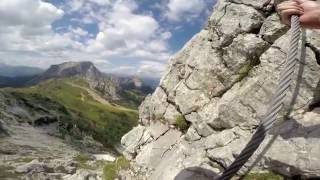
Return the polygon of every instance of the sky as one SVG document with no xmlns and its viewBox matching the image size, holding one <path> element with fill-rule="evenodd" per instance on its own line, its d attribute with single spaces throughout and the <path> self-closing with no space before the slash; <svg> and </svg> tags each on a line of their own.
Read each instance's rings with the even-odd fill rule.
<svg viewBox="0 0 320 180">
<path fill-rule="evenodd" d="M 182 48 L 185 43 L 189 40 L 206 25 L 208 17 L 212 11 L 214 0 L 0 0 L 0 63 L 5 63 L 11 65 L 22 65 L 46 68 L 53 64 L 57 64 L 67 61 L 92 61 L 102 72 L 117 73 L 150 77 L 160 77 L 167 65 L 169 58 Z"/>
</svg>

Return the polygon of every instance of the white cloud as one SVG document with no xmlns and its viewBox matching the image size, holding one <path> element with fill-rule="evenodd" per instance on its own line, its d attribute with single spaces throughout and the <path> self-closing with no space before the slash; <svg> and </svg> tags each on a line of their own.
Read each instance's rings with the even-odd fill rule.
<svg viewBox="0 0 320 180">
<path fill-rule="evenodd" d="M 163 73 L 166 67 L 166 63 L 157 62 L 151 61 L 143 61 L 138 64 L 139 65 L 134 66 L 126 65 L 116 67 L 111 69 L 110 71 L 113 73 L 120 74 L 124 72 L 125 72 L 129 75 L 132 75 L 144 77 L 159 78 Z"/>
<path fill-rule="evenodd" d="M 113 6 L 106 15 L 105 21 L 101 22 L 99 26 L 100 31 L 94 40 L 91 40 L 87 49 L 88 52 L 100 52 L 105 50 L 101 53 L 105 56 L 111 55 L 113 56 L 130 57 L 139 59 L 163 61 L 167 60 L 170 55 L 167 45 L 167 40 L 171 37 L 171 33 L 163 30 L 155 19 L 151 15 L 137 14 L 133 12 L 137 9 L 137 4 L 132 1 L 116 1 Z"/>
<path fill-rule="evenodd" d="M 188 21 L 195 18 L 199 17 L 201 13 L 205 10 L 206 6 L 206 1 L 204 0 L 169 0 L 168 4 L 167 5 L 167 9 L 165 14 L 167 18 L 171 21 L 175 21 L 188 20 Z"/>
<path fill-rule="evenodd" d="M 110 0 L 88 0 L 90 1 L 98 4 L 99 5 L 109 5 L 111 3 Z"/>
<path fill-rule="evenodd" d="M 138 4 L 133 0 L 73 0 L 67 1 L 67 4 L 58 8 L 51 4 L 40 0 L 0 0 L 0 62 L 17 65 L 31 65 L 46 68 L 51 64 L 55 64 L 67 61 L 78 61 L 89 60 L 95 62 L 102 70 L 119 71 L 131 74 L 137 74 L 155 76 L 159 76 L 171 54 L 168 47 L 168 40 L 171 38 L 172 34 L 161 27 L 158 21 L 150 14 L 138 13 Z M 72 22 L 79 25 L 52 27 L 52 23 L 66 15 L 71 15 L 76 12 L 81 17 L 73 17 Z M 93 34 L 80 26 L 87 23 L 97 23 L 99 30 L 98 34 Z M 116 67 L 109 62 L 118 60 L 116 59 L 125 59 L 132 62 L 131 68 L 122 66 Z"/>
<path fill-rule="evenodd" d="M 74 29 L 72 29 L 72 33 L 73 32 L 78 35 L 80 36 L 84 36 L 88 35 L 88 32 L 87 31 L 82 29 L 83 28 L 78 27 Z"/>
<path fill-rule="evenodd" d="M 157 62 L 149 61 L 144 61 L 140 63 L 142 64 L 141 65 L 138 71 L 138 74 L 142 76 L 151 77 L 155 77 L 160 74 L 161 76 L 164 71 L 166 67 L 166 63 Z"/>
<path fill-rule="evenodd" d="M 86 32 L 82 29 L 78 28 L 71 28 L 68 32 L 63 34 L 55 33 L 52 29 L 52 23 L 63 16 L 64 12 L 58 8 L 49 3 L 43 2 L 39 0 L 1 0 L 0 3 L 0 50 L 1 56 L 0 61 L 10 64 L 19 65 L 29 65 L 47 68 L 51 64 L 59 63 L 69 60 L 87 60 L 83 58 L 89 59 L 87 54 L 82 53 L 82 48 L 83 50 L 85 45 L 75 39 L 81 36 L 85 36 Z"/>
<path fill-rule="evenodd" d="M 58 9 L 50 3 L 43 2 L 39 0 L 0 0 L 0 24 L 7 26 L 15 26 L 24 25 L 28 27 L 41 27 L 46 25 L 63 16 L 64 12 L 60 9 Z"/>
<path fill-rule="evenodd" d="M 1 42 L 0 44 L 1 50 L 34 50 L 38 48 L 43 43 L 52 40 L 51 35 L 53 34 L 51 26 L 52 22 L 62 17 L 64 13 L 61 9 L 56 8 L 56 7 L 49 3 L 44 2 L 35 0 L 1 0 L 0 5 L 0 24 L 1 28 L 0 33 L 0 38 Z"/>
</svg>

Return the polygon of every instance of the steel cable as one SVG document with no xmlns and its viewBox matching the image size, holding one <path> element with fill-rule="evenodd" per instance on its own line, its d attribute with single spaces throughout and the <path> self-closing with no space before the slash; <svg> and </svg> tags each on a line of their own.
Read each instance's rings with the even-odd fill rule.
<svg viewBox="0 0 320 180">
<path fill-rule="evenodd" d="M 272 126 L 276 120 L 277 115 L 280 111 L 282 107 L 293 77 L 294 71 L 298 60 L 299 48 L 299 42 L 300 38 L 301 30 L 300 24 L 298 16 L 291 16 L 291 37 L 290 46 L 288 52 L 286 64 L 284 69 L 281 74 L 280 81 L 275 93 L 273 96 L 271 103 L 266 114 L 249 142 L 239 155 L 229 167 L 225 170 L 221 176 L 216 179 L 219 180 L 228 180 L 232 178 L 242 167 L 254 153 L 258 148 L 265 138 L 267 133 L 272 127 Z"/>
</svg>

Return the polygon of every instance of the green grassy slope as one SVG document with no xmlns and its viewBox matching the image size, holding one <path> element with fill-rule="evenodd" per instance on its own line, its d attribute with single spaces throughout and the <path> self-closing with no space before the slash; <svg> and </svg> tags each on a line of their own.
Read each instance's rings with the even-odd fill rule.
<svg viewBox="0 0 320 180">
<path fill-rule="evenodd" d="M 121 137 L 137 124 L 138 114 L 136 110 L 116 105 L 112 105 L 102 104 L 94 100 L 86 90 L 70 85 L 70 82 L 83 86 L 87 86 L 85 82 L 78 79 L 65 79 L 63 80 L 51 80 L 29 88 L 13 89 L 6 89 L 6 91 L 11 91 L 18 92 L 26 96 L 37 94 L 57 102 L 65 107 L 73 115 L 68 122 L 65 122 L 67 127 L 75 124 L 80 130 L 91 133 L 95 139 L 110 147 L 111 147 L 120 141 Z"/>
<path fill-rule="evenodd" d="M 124 90 L 121 94 L 121 96 L 125 99 L 114 102 L 116 103 L 123 106 L 133 109 L 138 109 L 138 107 L 142 102 L 144 99 L 146 95 L 141 92 L 137 90 Z"/>
</svg>

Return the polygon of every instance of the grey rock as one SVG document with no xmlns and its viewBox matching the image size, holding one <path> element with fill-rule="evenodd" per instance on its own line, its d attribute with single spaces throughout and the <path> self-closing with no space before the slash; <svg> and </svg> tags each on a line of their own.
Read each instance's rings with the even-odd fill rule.
<svg viewBox="0 0 320 180">
<path fill-rule="evenodd" d="M 216 126 L 215 125 L 215 121 L 219 120 L 219 116 L 218 103 L 220 98 L 213 98 L 209 103 L 202 107 L 198 110 L 198 114 L 203 121 L 207 123 L 210 127 L 218 127 Z M 220 125 L 219 127 L 221 127 Z"/>
<path fill-rule="evenodd" d="M 229 0 L 232 2 L 239 4 L 243 4 L 254 7 L 254 8 L 258 9 L 262 9 L 264 7 L 266 0 Z"/>
<path fill-rule="evenodd" d="M 124 154 L 126 157 L 126 158 L 130 159 L 134 158 L 135 155 L 140 147 L 140 146 L 149 141 L 152 139 L 151 135 L 146 131 L 146 127 L 142 126 L 137 126 L 139 127 L 136 127 L 129 133 L 122 137 L 121 142 L 122 146 L 125 148 L 124 153 Z"/>
<path fill-rule="evenodd" d="M 196 130 L 198 134 L 205 137 L 210 135 L 215 132 L 214 131 L 206 122 L 202 121 L 200 116 L 196 113 L 194 112 L 190 114 L 185 116 L 187 121 L 192 122 L 192 123 Z"/>
<path fill-rule="evenodd" d="M 189 90 L 187 86 L 184 84 L 179 84 L 181 85 L 177 88 L 176 93 L 175 101 L 178 106 L 183 114 L 188 114 L 199 109 L 200 107 L 204 105 L 210 101 L 208 97 L 204 93 L 199 90 Z"/>
<path fill-rule="evenodd" d="M 165 134 L 155 141 L 152 142 L 141 148 L 141 151 L 137 156 L 135 160 L 139 166 L 145 166 L 151 168 L 155 168 L 161 160 L 162 158 L 166 156 L 166 153 L 172 150 L 177 142 L 179 141 L 181 134 L 181 132 L 174 130 L 170 130 Z"/>
<path fill-rule="evenodd" d="M 277 39 L 283 35 L 287 32 L 288 28 L 286 25 L 282 24 L 278 15 L 277 14 L 273 14 L 267 18 L 264 22 L 260 30 L 259 34 L 263 36 L 261 37 L 268 42 L 271 43 L 272 43 Z"/>
<path fill-rule="evenodd" d="M 179 173 L 174 179 L 175 180 L 210 180 L 215 178 L 216 176 L 217 178 L 217 174 L 216 174 L 209 170 L 203 168 L 195 167 L 191 167 L 186 169 L 185 169 L 180 172 Z"/>
<path fill-rule="evenodd" d="M 140 122 L 141 120 L 142 124 L 149 124 L 154 120 L 158 120 L 165 121 L 164 115 L 166 111 L 169 104 L 167 101 L 167 95 L 165 91 L 160 87 L 158 87 L 155 91 L 153 95 L 146 98 L 145 102 L 141 104 L 141 105 L 139 108 Z"/>
<path fill-rule="evenodd" d="M 154 122 L 149 126 L 147 131 L 148 131 L 153 139 L 157 139 L 161 136 L 165 134 L 169 129 L 168 125 L 166 125 L 158 121 Z"/>
<path fill-rule="evenodd" d="M 17 167 L 16 170 L 17 173 L 27 173 L 31 171 L 36 172 L 44 172 L 47 168 L 44 163 L 40 162 L 38 162 L 40 161 L 36 159 L 32 161 L 31 162 Z"/>
<path fill-rule="evenodd" d="M 141 104 L 139 107 L 139 122 L 142 124 L 147 124 L 151 121 L 153 117 L 152 116 L 152 111 L 150 106 L 151 104 L 151 97 L 152 99 L 151 95 L 148 95 L 145 99 Z"/>
<path fill-rule="evenodd" d="M 209 26 L 220 34 L 221 38 L 220 42 L 222 46 L 226 46 L 232 42 L 232 40 L 237 34 L 245 32 L 248 33 L 260 28 L 263 22 L 264 18 L 262 14 L 252 7 L 241 4 L 235 4 L 222 0 L 217 2 L 217 4 L 214 9 L 214 13 L 211 16 L 209 20 Z"/>
<path fill-rule="evenodd" d="M 306 177 L 319 177 L 319 172 L 318 168 L 320 165 L 319 157 L 320 145 L 318 139 L 320 135 L 318 128 L 320 125 L 320 117 L 318 112 L 308 112 L 304 114 L 297 114 L 293 115 L 291 120 L 286 122 L 273 131 L 271 134 L 279 135 L 277 139 L 267 152 L 264 158 L 265 164 L 269 166 L 270 169 L 275 169 L 282 174 L 289 176 L 293 174 L 300 174 Z"/>
<path fill-rule="evenodd" d="M 102 178 L 101 177 L 97 175 L 97 173 L 91 171 L 85 170 L 78 170 L 76 173 L 70 176 L 70 175 L 65 176 L 61 179 L 66 180 L 102 180 Z"/>
<path fill-rule="evenodd" d="M 175 124 L 175 122 L 177 118 L 177 117 L 181 116 L 181 112 L 180 114 L 179 111 L 175 108 L 177 107 L 171 104 L 169 104 L 166 111 L 164 115 L 164 119 L 169 122 L 170 125 Z"/>
<path fill-rule="evenodd" d="M 188 141 L 196 141 L 201 139 L 201 137 L 193 126 L 191 126 L 188 130 L 186 134 L 185 135 L 185 139 Z"/>
<path fill-rule="evenodd" d="M 290 35 L 288 28 L 280 23 L 278 15 L 274 12 L 265 9 L 263 0 L 256 1 L 230 0 L 219 0 L 216 5 L 207 27 L 196 35 L 175 55 L 170 60 L 169 66 L 160 83 L 159 90 L 145 100 L 140 108 L 141 114 L 140 118 L 141 122 L 154 122 L 144 124 L 146 129 L 159 127 L 159 131 L 163 133 L 162 126 L 154 124 L 162 118 L 157 118 L 156 113 L 161 113 L 171 124 L 175 115 L 182 114 L 191 125 L 185 134 L 175 132 L 171 129 L 157 139 L 141 145 L 136 157 L 131 161 L 136 174 L 141 173 L 147 179 L 156 180 L 182 178 L 193 178 L 197 177 L 192 168 L 211 171 L 210 178 L 221 171 L 230 164 L 246 145 L 266 111 L 285 65 Z M 301 59 L 294 74 L 294 78 L 282 110 L 277 117 L 279 122 L 267 136 L 265 140 L 254 155 L 239 173 L 244 174 L 253 163 L 255 172 L 270 170 L 288 177 L 300 175 L 304 178 L 319 178 L 320 157 L 319 128 L 320 109 L 319 104 L 320 75 L 319 56 L 320 49 L 319 32 L 307 30 L 307 47 L 305 51 L 305 59 Z M 260 154 L 260 159 L 255 163 Z"/>
<path fill-rule="evenodd" d="M 219 133 L 210 135 L 210 136 L 205 139 L 206 141 L 205 140 L 206 149 L 212 149 L 218 147 L 223 147 L 227 145 L 233 141 L 236 137 L 236 136 L 233 131 L 226 130 Z"/>
<path fill-rule="evenodd" d="M 224 49 L 223 54 L 223 60 L 224 64 L 227 68 L 229 73 L 221 77 L 222 83 L 223 81 L 224 86 L 228 87 L 232 87 L 236 82 L 241 81 L 245 77 L 246 77 L 249 72 L 253 67 L 259 63 L 259 58 L 264 51 L 269 47 L 269 44 L 254 34 L 249 34 L 241 35 L 241 34 L 234 38 L 232 44 Z"/>
<path fill-rule="evenodd" d="M 41 180 L 39 179 L 43 180 L 41 179 L 50 180 L 58 180 L 62 179 L 63 175 L 64 176 L 66 175 L 62 173 L 38 173 L 32 174 L 34 173 L 30 173 L 22 178 L 25 180 L 33 180 L 37 179 Z"/>
<path fill-rule="evenodd" d="M 320 46 L 320 42 L 319 38 L 316 37 L 320 36 L 320 32 L 316 30 L 306 30 L 307 38 L 307 42 L 314 46 L 317 50 L 320 50 L 319 48 Z"/>
<path fill-rule="evenodd" d="M 4 127 L 3 123 L 0 119 L 0 137 L 8 136 L 9 135 L 7 131 Z"/>
<path fill-rule="evenodd" d="M 223 165 L 225 168 L 232 163 L 233 160 L 234 162 L 234 156 L 233 156 L 231 148 L 227 147 L 221 147 L 217 148 L 214 149 L 210 150 L 209 149 L 207 156 Z"/>
</svg>

